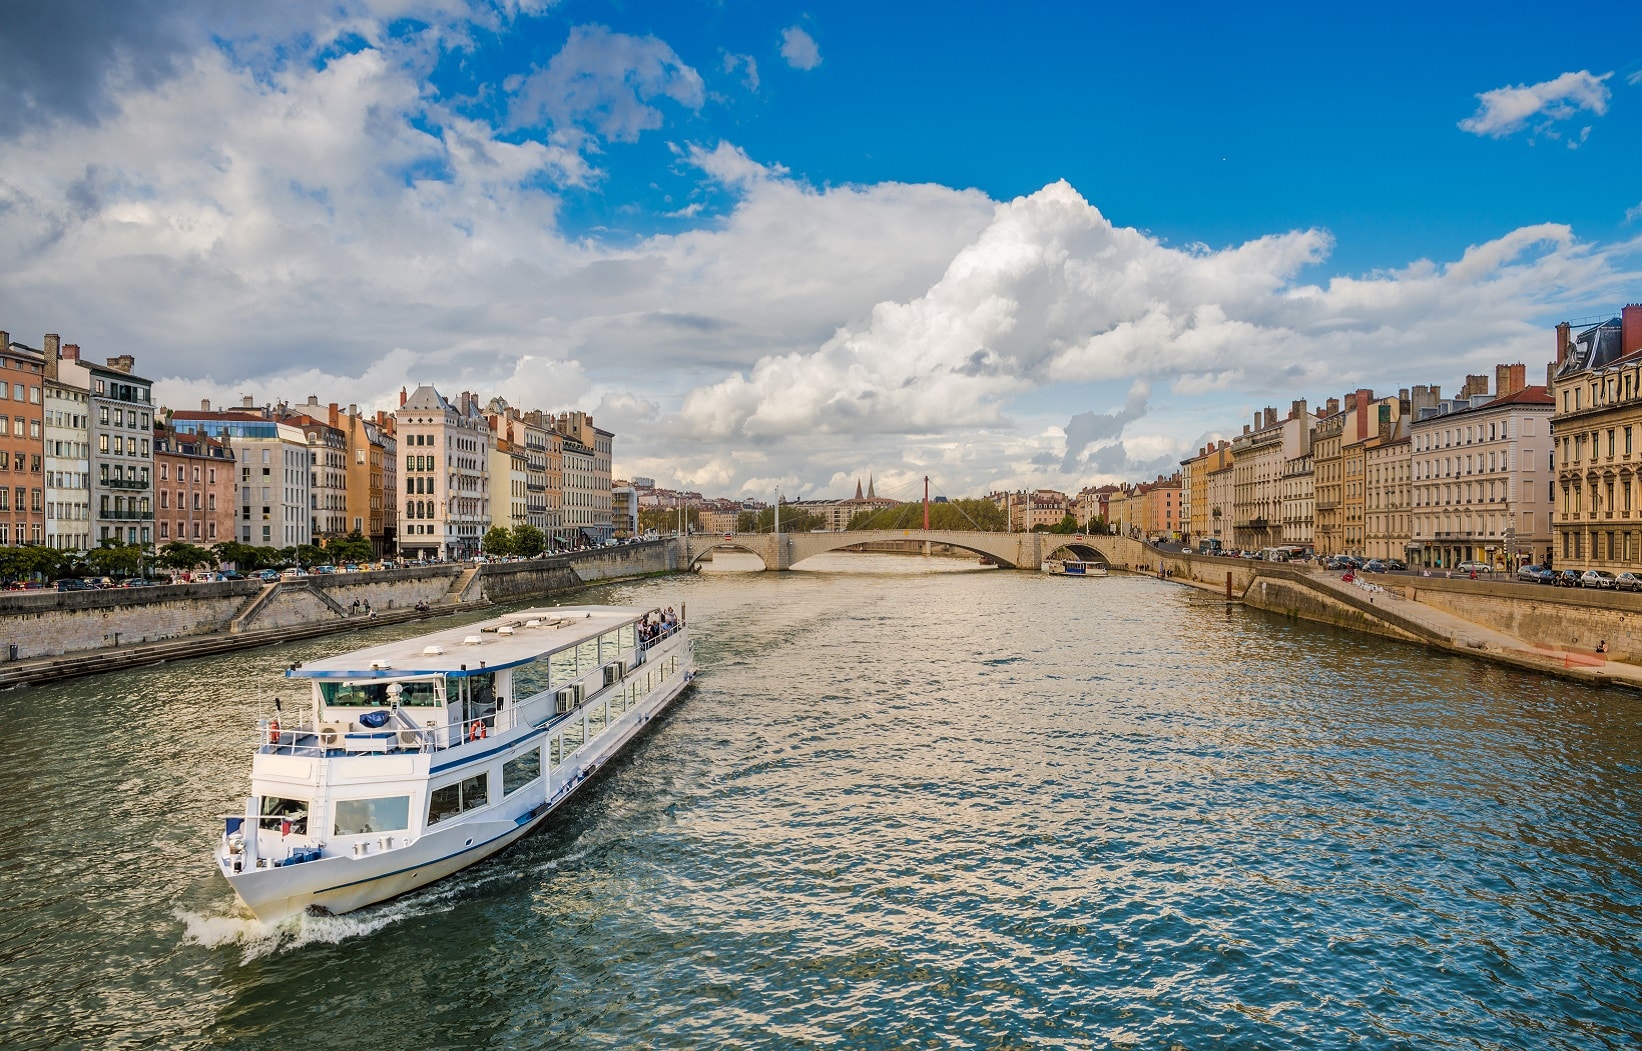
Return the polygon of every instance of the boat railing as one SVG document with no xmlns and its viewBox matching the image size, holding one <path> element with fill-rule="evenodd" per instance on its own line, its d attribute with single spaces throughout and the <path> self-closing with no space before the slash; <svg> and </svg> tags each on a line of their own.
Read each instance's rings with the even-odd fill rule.
<svg viewBox="0 0 1642 1051">
<path fill-rule="evenodd" d="M 522 724 L 535 724 L 554 714 L 555 695 L 545 692 L 525 701 L 497 709 L 483 710 L 468 718 L 433 724 L 416 722 L 411 708 L 390 709 L 389 719 L 380 727 L 368 727 L 351 720 L 325 720 L 316 724 L 310 715 L 286 717 L 282 712 L 258 721 L 257 752 L 265 754 L 318 758 L 375 754 L 399 754 L 443 751 L 491 738 Z M 653 638 L 638 641 L 636 665 L 644 663 L 649 652 L 680 634 L 684 625 L 677 622 L 660 628 Z M 610 690 L 614 683 L 593 688 L 586 698 L 589 702 Z"/>
</svg>

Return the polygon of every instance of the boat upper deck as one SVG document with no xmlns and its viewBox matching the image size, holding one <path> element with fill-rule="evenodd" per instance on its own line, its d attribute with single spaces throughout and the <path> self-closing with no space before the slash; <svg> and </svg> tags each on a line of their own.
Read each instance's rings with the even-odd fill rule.
<svg viewBox="0 0 1642 1051">
<path fill-rule="evenodd" d="M 329 679 L 399 678 L 418 675 L 442 675 L 454 677 L 485 674 L 531 662 L 548 653 L 572 647 L 625 624 L 635 623 L 653 611 L 645 607 L 572 606 L 532 609 L 313 661 L 287 671 L 287 677 Z"/>
</svg>

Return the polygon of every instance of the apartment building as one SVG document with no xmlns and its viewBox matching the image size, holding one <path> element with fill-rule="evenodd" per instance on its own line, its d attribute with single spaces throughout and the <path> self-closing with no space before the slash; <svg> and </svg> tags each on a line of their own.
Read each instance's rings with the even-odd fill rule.
<svg viewBox="0 0 1642 1051">
<path fill-rule="evenodd" d="M 46 491 L 44 450 L 45 359 L 42 352 L 11 340 L 9 333 L 0 331 L 0 545 L 43 544 L 46 536 Z"/>
<path fill-rule="evenodd" d="M 1642 568 L 1642 516 L 1638 509 L 1637 475 L 1642 463 L 1637 446 L 1642 440 L 1642 305 L 1629 304 L 1618 317 L 1566 321 L 1556 327 L 1556 356 L 1550 371 L 1556 474 L 1555 554 L 1557 567 L 1637 571 Z"/>
<path fill-rule="evenodd" d="M 177 541 L 205 547 L 235 539 L 235 521 L 238 465 L 232 450 L 221 440 L 196 434 L 181 433 L 163 424 L 154 429 L 155 509 L 155 546 Z"/>
<path fill-rule="evenodd" d="M 412 395 L 401 389 L 399 409 L 393 414 L 402 463 L 398 514 L 400 523 L 399 552 L 404 557 L 462 559 L 478 553 L 491 520 L 489 475 L 491 432 L 474 394 L 463 391 L 453 404 L 430 385 L 421 385 Z"/>
<path fill-rule="evenodd" d="M 1552 553 L 1552 512 L 1558 477 L 1552 466 L 1552 397 L 1545 387 L 1526 385 L 1524 364 L 1497 366 L 1495 395 L 1487 393 L 1486 377 L 1469 377 L 1461 397 L 1421 407 L 1411 426 L 1412 466 L 1411 563 L 1445 569 L 1467 560 L 1506 564 L 1547 560 Z M 1611 541 L 1603 529 L 1587 529 L 1581 549 L 1588 554 L 1595 535 L 1606 552 L 1626 533 L 1621 529 Z M 1556 564 L 1570 565 L 1572 556 Z"/>
<path fill-rule="evenodd" d="M 47 375 L 44 381 L 45 533 L 45 544 L 59 550 L 84 551 L 93 547 L 91 525 L 90 480 L 89 391 Z M 61 352 L 57 335 L 47 335 L 47 346 Z M 78 358 L 79 347 L 70 344 L 68 349 L 72 357 Z"/>
<path fill-rule="evenodd" d="M 276 407 L 259 407 L 247 396 L 236 410 L 214 410 L 204 401 L 199 410 L 175 411 L 170 419 L 175 432 L 215 438 L 228 443 L 237 455 L 238 478 L 237 541 L 248 545 L 278 549 L 313 543 L 312 455 L 307 434 L 293 424 L 276 419 Z"/>
</svg>

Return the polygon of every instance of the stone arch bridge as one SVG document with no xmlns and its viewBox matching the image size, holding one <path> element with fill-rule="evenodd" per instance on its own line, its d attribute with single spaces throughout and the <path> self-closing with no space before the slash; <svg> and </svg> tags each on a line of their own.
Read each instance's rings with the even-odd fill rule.
<svg viewBox="0 0 1642 1051">
<path fill-rule="evenodd" d="M 1073 536 L 1043 533 L 1006 533 L 952 530 L 882 529 L 837 532 L 699 534 L 674 540 L 681 546 L 680 568 L 692 568 L 713 550 L 742 550 L 758 556 L 768 570 L 784 571 L 812 556 L 872 543 L 909 542 L 945 545 L 987 557 L 1004 568 L 1038 571 L 1043 560 L 1056 555 L 1116 565 L 1146 565 L 1146 549 L 1137 541 L 1115 536 Z"/>
</svg>

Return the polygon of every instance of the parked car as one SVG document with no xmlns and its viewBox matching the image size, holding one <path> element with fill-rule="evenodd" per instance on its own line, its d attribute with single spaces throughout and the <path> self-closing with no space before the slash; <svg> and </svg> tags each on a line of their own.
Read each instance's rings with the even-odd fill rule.
<svg viewBox="0 0 1642 1051">
<path fill-rule="evenodd" d="M 1488 563 L 1477 561 L 1463 561 L 1456 566 L 1456 571 L 1465 574 L 1474 572 L 1479 573 L 1493 573 L 1493 568 Z"/>
<path fill-rule="evenodd" d="M 1561 587 L 1579 587 L 1581 574 L 1577 569 L 1565 569 L 1555 573 L 1554 585 Z"/>
<path fill-rule="evenodd" d="M 279 579 L 295 579 L 304 577 L 307 575 L 300 567 L 290 567 L 280 572 Z"/>
<path fill-rule="evenodd" d="M 1619 590 L 1628 590 L 1634 592 L 1642 592 L 1642 577 L 1630 572 L 1624 572 L 1616 575 L 1614 587 Z"/>
<path fill-rule="evenodd" d="M 1592 569 L 1584 572 L 1580 577 L 1580 586 L 1585 587 L 1604 589 L 1613 589 L 1616 585 L 1616 579 L 1613 573 L 1603 570 Z"/>
<path fill-rule="evenodd" d="M 1544 571 L 1544 567 L 1539 565 L 1526 565 L 1519 568 L 1516 575 L 1519 581 L 1538 583 L 1541 575 Z"/>
<path fill-rule="evenodd" d="M 1378 559 L 1370 559 L 1363 564 L 1362 571 L 1372 573 L 1384 573 L 1389 571 L 1390 567 L 1385 561 Z"/>
<path fill-rule="evenodd" d="M 111 588 L 115 587 L 115 582 L 112 578 L 106 577 L 88 577 L 83 579 L 85 583 L 95 588 Z"/>
<path fill-rule="evenodd" d="M 268 583 L 277 582 L 280 578 L 280 571 L 273 569 L 266 569 L 256 573 L 256 578 Z"/>
<path fill-rule="evenodd" d="M 94 586 L 82 580 L 73 578 L 64 578 L 55 582 L 55 589 L 60 592 L 77 591 L 86 591 L 97 590 Z"/>
<path fill-rule="evenodd" d="M 136 577 L 122 579 L 117 585 L 122 588 L 130 588 L 151 586 L 155 583 L 145 578 Z"/>
<path fill-rule="evenodd" d="M 1406 571 L 1410 568 L 1405 561 L 1394 558 L 1384 560 L 1391 571 Z"/>
<path fill-rule="evenodd" d="M 226 581 L 235 581 L 245 579 L 244 575 L 235 571 L 224 571 L 218 574 L 218 579 Z"/>
</svg>

